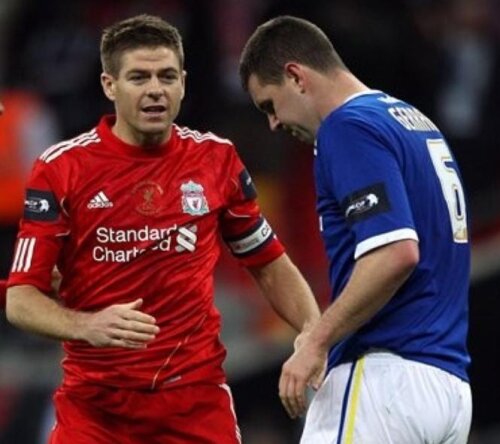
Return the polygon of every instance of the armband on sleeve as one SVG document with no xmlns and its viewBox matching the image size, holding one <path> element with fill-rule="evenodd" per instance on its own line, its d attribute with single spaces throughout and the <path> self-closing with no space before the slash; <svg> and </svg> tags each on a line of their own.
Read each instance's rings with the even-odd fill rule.
<svg viewBox="0 0 500 444">
<path fill-rule="evenodd" d="M 274 238 L 274 234 L 272 229 L 266 219 L 260 218 L 257 224 L 247 231 L 238 236 L 225 240 L 233 254 L 238 257 L 249 255 L 254 253 L 261 248 L 262 248 Z"/>
</svg>

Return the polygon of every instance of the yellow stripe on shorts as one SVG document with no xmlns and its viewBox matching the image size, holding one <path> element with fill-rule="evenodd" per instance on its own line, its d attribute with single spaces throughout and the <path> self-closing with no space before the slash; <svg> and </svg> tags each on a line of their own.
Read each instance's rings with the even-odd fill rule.
<svg viewBox="0 0 500 444">
<path fill-rule="evenodd" d="M 352 394 L 350 402 L 347 416 L 348 420 L 347 425 L 344 444 L 354 444 L 354 430 L 356 414 L 357 409 L 358 405 L 361 388 L 361 384 L 365 360 L 365 357 L 362 357 L 357 363 L 353 379 L 353 385 Z"/>
</svg>

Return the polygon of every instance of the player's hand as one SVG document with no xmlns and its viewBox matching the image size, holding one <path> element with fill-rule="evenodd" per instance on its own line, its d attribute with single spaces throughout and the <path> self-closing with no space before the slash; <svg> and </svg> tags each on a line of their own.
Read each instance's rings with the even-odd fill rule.
<svg viewBox="0 0 500 444">
<path fill-rule="evenodd" d="M 284 407 L 290 417 L 295 418 L 301 416 L 306 412 L 307 406 L 306 390 L 308 386 L 318 391 L 324 378 L 326 368 L 327 356 L 327 350 L 323 350 L 308 341 L 307 332 L 298 336 L 295 342 L 295 353 L 283 364 L 279 385 L 279 396 Z"/>
<path fill-rule="evenodd" d="M 139 310 L 143 303 L 143 299 L 138 299 L 132 302 L 124 304 L 116 304 L 94 313 L 86 313 L 82 320 L 82 338 L 95 347 L 118 347 L 136 349 L 146 348 L 148 343 L 154 339 L 159 331 L 155 318 Z"/>
<path fill-rule="evenodd" d="M 320 388 L 325 376 L 327 367 L 327 351 L 324 351 L 325 357 L 323 364 L 322 371 L 318 373 L 316 377 L 312 379 L 309 385 L 312 388 L 316 391 Z M 300 348 L 310 339 L 309 334 L 311 329 L 307 329 L 298 334 L 294 341 L 294 349 L 296 352 Z"/>
</svg>

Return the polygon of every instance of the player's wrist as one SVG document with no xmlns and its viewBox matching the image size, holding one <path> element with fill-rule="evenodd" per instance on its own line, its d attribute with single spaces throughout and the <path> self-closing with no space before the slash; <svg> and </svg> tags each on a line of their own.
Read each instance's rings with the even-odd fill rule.
<svg viewBox="0 0 500 444">
<path fill-rule="evenodd" d="M 92 328 L 90 320 L 91 320 L 91 313 L 79 312 L 75 311 L 73 314 L 73 327 L 70 334 L 71 336 L 70 340 L 79 340 L 89 342 L 90 334 Z"/>
<path fill-rule="evenodd" d="M 312 329 L 306 332 L 301 340 L 301 346 L 307 347 L 309 349 L 314 351 L 319 354 L 323 354 L 328 352 L 330 348 L 330 345 L 327 337 L 326 337 L 320 332 L 317 327 Z"/>
<path fill-rule="evenodd" d="M 318 316 L 312 319 L 309 319 L 305 321 L 302 327 L 301 333 L 305 333 L 304 334 L 311 332 L 314 327 L 316 323 L 320 318 L 319 314 Z"/>
</svg>

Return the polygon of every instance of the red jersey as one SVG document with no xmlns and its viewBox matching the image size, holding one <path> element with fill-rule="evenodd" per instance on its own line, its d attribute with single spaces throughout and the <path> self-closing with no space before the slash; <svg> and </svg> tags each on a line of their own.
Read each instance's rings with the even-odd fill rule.
<svg viewBox="0 0 500 444">
<path fill-rule="evenodd" d="M 232 143 L 211 133 L 201 133 L 174 125 L 168 142 L 160 146 L 142 148 L 124 143 L 111 132 L 114 116 L 103 117 L 96 128 L 73 139 L 58 144 L 45 151 L 36 162 L 29 182 L 17 244 L 8 285 L 32 284 L 45 293 L 51 292 L 51 273 L 55 263 L 63 275 L 59 296 L 66 307 L 78 310 L 96 311 L 113 304 L 130 302 L 141 296 L 144 301 L 141 310 L 155 317 L 161 331 L 146 349 L 95 348 L 83 341 L 65 341 L 63 366 L 65 384 L 95 383 L 121 387 L 155 389 L 196 381 L 224 382 L 222 366 L 226 351 L 219 340 L 220 316 L 213 303 L 214 270 L 220 251 L 220 236 L 243 265 L 262 265 L 280 256 L 284 249 L 261 214 L 255 199 L 255 189 Z"/>
</svg>

